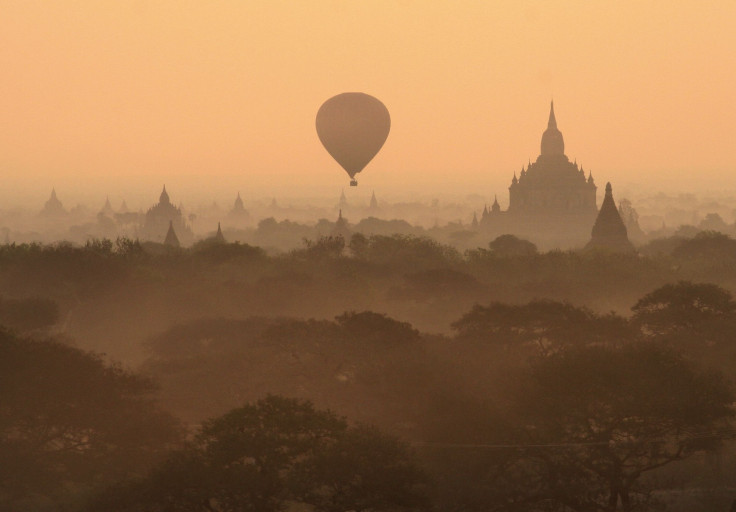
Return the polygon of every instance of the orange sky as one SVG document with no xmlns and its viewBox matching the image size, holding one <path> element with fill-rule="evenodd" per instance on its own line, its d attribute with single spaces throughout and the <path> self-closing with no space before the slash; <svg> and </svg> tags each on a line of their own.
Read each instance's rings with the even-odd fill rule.
<svg viewBox="0 0 736 512">
<path fill-rule="evenodd" d="M 537 155 L 552 95 L 568 155 L 592 170 L 598 181 L 653 186 L 664 180 L 672 191 L 694 187 L 736 190 L 736 1 L 476 1 L 243 1 L 99 1 L 0 0 L 0 169 L 3 175 L 0 199 L 8 204 L 18 197 L 46 197 L 51 186 L 73 201 L 91 194 L 141 194 L 155 201 L 161 182 L 184 196 L 231 200 L 231 190 L 240 190 L 245 198 L 306 194 L 330 196 L 347 185 L 347 177 L 321 146 L 315 132 L 314 117 L 323 100 L 343 91 L 362 91 L 380 98 L 392 114 L 392 130 L 383 150 L 358 177 L 360 194 L 374 189 L 385 197 L 423 193 L 498 193 L 504 205 L 511 174 Z"/>
</svg>

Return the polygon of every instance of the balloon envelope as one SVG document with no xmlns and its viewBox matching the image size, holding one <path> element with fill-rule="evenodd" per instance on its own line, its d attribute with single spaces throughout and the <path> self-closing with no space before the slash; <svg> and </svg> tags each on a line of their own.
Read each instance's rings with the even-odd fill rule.
<svg viewBox="0 0 736 512">
<path fill-rule="evenodd" d="M 383 103 L 369 95 L 357 92 L 341 93 L 329 99 L 320 107 L 316 117 L 316 126 L 318 137 L 328 152 L 345 170 L 351 178 L 361 171 L 379 151 L 387 138 L 390 128 L 390 115 Z"/>
</svg>

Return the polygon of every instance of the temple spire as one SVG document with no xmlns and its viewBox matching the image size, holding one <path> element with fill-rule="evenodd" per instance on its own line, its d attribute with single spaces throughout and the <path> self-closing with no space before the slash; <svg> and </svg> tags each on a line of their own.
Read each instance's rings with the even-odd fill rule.
<svg viewBox="0 0 736 512">
<path fill-rule="evenodd" d="M 220 223 L 218 220 L 218 226 L 217 231 L 214 237 L 214 241 L 218 243 L 226 243 L 226 241 L 222 232 Z"/>
<path fill-rule="evenodd" d="M 174 229 L 172 220 L 170 220 L 169 227 L 164 241 L 164 245 L 171 247 L 176 247 L 176 248 L 180 247 L 180 243 Z"/>
<path fill-rule="evenodd" d="M 332 231 L 330 236 L 340 236 L 344 239 L 349 239 L 351 233 L 348 224 L 347 220 L 342 216 L 342 209 L 339 210 L 338 218 Z"/>
<path fill-rule="evenodd" d="M 55 190 L 55 188 L 52 188 L 51 196 L 46 202 L 42 211 L 42 214 L 47 215 L 57 215 L 66 213 L 61 202 L 57 197 Z"/>
<path fill-rule="evenodd" d="M 554 112 L 554 105 L 551 101 L 548 126 L 543 134 L 541 144 L 541 155 L 564 155 L 564 140 L 562 134 L 558 129 Z"/>
<path fill-rule="evenodd" d="M 554 103 L 552 99 L 551 103 L 550 112 L 548 123 L 548 128 L 552 128 L 557 129 L 557 125 L 555 116 L 554 111 Z"/>
<path fill-rule="evenodd" d="M 239 192 L 238 190 L 237 195 L 237 196 L 234 202 L 233 209 L 233 211 L 239 212 L 243 212 L 244 210 L 244 205 L 241 197 Z"/>
<path fill-rule="evenodd" d="M 164 184 L 162 192 L 160 196 L 160 201 L 159 199 L 160 204 L 168 204 L 170 203 L 170 199 L 168 194 L 166 190 L 165 184 Z"/>
<path fill-rule="evenodd" d="M 612 188 L 610 182 L 606 184 L 604 199 L 592 230 L 590 242 L 586 245 L 586 249 L 601 248 L 612 251 L 619 252 L 633 252 L 634 248 L 628 239 L 626 227 L 615 204 L 612 193 Z"/>
<path fill-rule="evenodd" d="M 499 213 L 500 211 L 500 206 L 497 200 L 497 195 L 494 195 L 494 203 L 492 204 L 491 211 L 494 213 Z"/>
</svg>

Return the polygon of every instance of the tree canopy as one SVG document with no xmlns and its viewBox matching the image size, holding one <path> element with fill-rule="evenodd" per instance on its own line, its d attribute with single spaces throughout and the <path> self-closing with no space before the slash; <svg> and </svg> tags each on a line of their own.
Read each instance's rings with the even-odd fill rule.
<svg viewBox="0 0 736 512">
<path fill-rule="evenodd" d="M 634 343 L 617 348 L 597 346 L 571 349 L 538 359 L 531 365 L 528 377 L 517 398 L 519 421 L 523 427 L 523 443 L 529 446 L 506 472 L 508 490 L 526 488 L 521 501 L 562 505 L 573 511 L 632 511 L 647 501 L 648 493 L 639 485 L 643 475 L 706 448 L 710 448 L 733 436 L 729 423 L 734 415 L 734 394 L 732 388 L 720 374 L 703 371 L 663 345 Z M 516 500 L 511 491 L 507 496 L 511 503 Z M 514 476 L 524 475 L 519 480 L 513 481 Z"/>
<path fill-rule="evenodd" d="M 239 511 L 265 512 L 282 510 L 290 504 L 305 504 L 326 512 L 353 510 L 357 512 L 373 510 L 402 511 L 418 510 L 426 502 L 422 490 L 426 480 L 413 461 L 407 448 L 400 442 L 368 427 L 352 427 L 332 412 L 316 409 L 309 402 L 272 395 L 205 422 L 187 447 L 173 455 L 149 476 L 108 490 L 93 503 L 91 510 L 128 511 L 166 511 L 170 510 L 234 512 Z"/>
<path fill-rule="evenodd" d="M 511 234 L 505 234 L 499 236 L 488 244 L 490 249 L 494 255 L 501 257 L 527 257 L 537 255 L 537 248 L 535 244 L 527 240 L 521 239 Z"/>
<path fill-rule="evenodd" d="M 674 284 L 667 284 L 645 295 L 632 308 L 634 322 L 650 333 L 656 335 L 663 335 L 683 329 L 693 329 L 715 319 L 719 319 L 736 316 L 736 303 L 729 292 L 722 287 L 709 283 L 694 283 L 687 281 L 680 281 Z"/>
<path fill-rule="evenodd" d="M 570 303 L 547 300 L 535 300 L 526 304 L 517 305 L 494 302 L 487 306 L 476 305 L 452 325 L 459 339 L 463 340 L 510 346 L 518 349 L 532 347 L 542 353 L 553 351 L 568 345 L 621 341 L 629 337 L 630 329 L 624 319 L 614 314 L 603 315 L 597 314 L 587 308 L 574 306 Z"/>
<path fill-rule="evenodd" d="M 71 489 L 87 489 L 146 470 L 173 443 L 177 441 L 178 429 L 175 420 L 156 406 L 152 394 L 155 388 L 151 381 L 118 367 L 105 364 L 100 357 L 50 340 L 37 341 L 20 337 L 0 329 L 0 461 L 0 508 L 30 507 L 30 503 L 52 498 L 63 501 L 65 492 Z"/>
</svg>

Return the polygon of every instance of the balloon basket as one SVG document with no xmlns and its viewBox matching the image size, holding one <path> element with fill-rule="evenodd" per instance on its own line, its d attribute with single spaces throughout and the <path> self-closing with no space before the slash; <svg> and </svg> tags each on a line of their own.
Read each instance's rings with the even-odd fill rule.
<svg viewBox="0 0 736 512">
<path fill-rule="evenodd" d="M 353 179 L 351 179 L 350 184 L 350 186 L 357 186 L 358 184 L 357 180 Z"/>
</svg>

